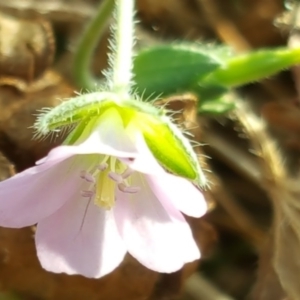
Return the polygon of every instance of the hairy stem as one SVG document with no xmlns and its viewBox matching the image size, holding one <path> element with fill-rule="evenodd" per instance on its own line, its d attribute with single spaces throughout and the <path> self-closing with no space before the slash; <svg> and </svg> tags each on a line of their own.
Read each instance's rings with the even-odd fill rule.
<svg viewBox="0 0 300 300">
<path fill-rule="evenodd" d="M 116 4 L 116 26 L 114 29 L 114 39 L 112 42 L 112 48 L 113 52 L 110 58 L 110 64 L 112 68 L 112 76 L 110 84 L 111 91 L 117 93 L 121 96 L 125 97 L 129 97 L 130 90 L 131 86 L 132 72 L 132 50 L 134 42 L 134 23 L 133 19 L 134 15 L 134 0 L 117 0 Z"/>
</svg>

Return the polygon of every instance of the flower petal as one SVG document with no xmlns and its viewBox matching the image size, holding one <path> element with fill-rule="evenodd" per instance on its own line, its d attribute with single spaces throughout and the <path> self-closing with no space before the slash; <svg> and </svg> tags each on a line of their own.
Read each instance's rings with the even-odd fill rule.
<svg viewBox="0 0 300 300">
<path fill-rule="evenodd" d="M 194 217 L 200 217 L 204 215 L 207 211 L 207 204 L 201 191 L 197 188 L 190 182 L 186 179 L 175 176 L 171 174 L 165 173 L 157 176 L 151 175 L 146 175 L 149 185 L 153 192 L 166 208 L 171 204 L 175 206 L 179 210 L 185 214 Z"/>
<path fill-rule="evenodd" d="M 117 231 L 113 215 L 111 211 L 105 211 L 94 205 L 93 201 L 86 198 L 77 197 L 77 199 L 72 199 L 65 204 L 61 209 L 52 215 L 38 223 L 36 237 L 36 243 L 38 256 L 42 265 L 46 270 L 57 273 L 80 274 L 92 278 L 98 278 L 107 274 L 114 270 L 122 261 L 126 252 L 123 241 Z"/>
<path fill-rule="evenodd" d="M 132 169 L 139 172 L 146 174 L 151 174 L 156 175 L 161 173 L 165 173 L 165 171 L 159 164 L 149 149 L 143 137 L 140 132 L 130 133 L 134 136 L 135 144 L 138 154 L 132 159 L 129 157 L 119 157 L 120 160 L 126 164 Z"/>
<path fill-rule="evenodd" d="M 152 192 L 144 178 L 138 174 L 132 174 L 132 183 L 142 188 L 140 192 L 135 194 L 129 194 L 117 191 L 116 197 L 117 199 L 114 211 L 118 228 L 127 246 L 128 252 L 144 265 L 150 269 L 155 271 L 168 273 L 178 270 L 187 262 L 193 261 L 199 258 L 200 254 L 189 227 L 183 216 L 174 218 L 171 214 L 168 213 L 157 198 Z"/>
<path fill-rule="evenodd" d="M 48 216 L 61 207 L 67 200 L 80 192 L 80 187 L 82 180 L 79 175 L 80 169 L 80 165 L 74 164 L 73 160 L 71 159 L 56 164 L 50 163 L 48 168 L 44 170 L 37 167 L 33 167 L 22 172 L 0 183 L 0 226 L 18 228 L 33 225 L 42 219 Z"/>
<path fill-rule="evenodd" d="M 207 209 L 207 204 L 201 191 L 197 188 L 188 180 L 168 173 L 162 168 L 152 154 L 145 142 L 142 136 L 137 134 L 136 137 L 137 147 L 139 154 L 134 160 L 124 159 L 120 159 L 124 162 L 132 169 L 146 174 L 150 187 L 158 199 L 166 206 L 173 205 L 178 209 L 187 215 L 194 217 L 200 217 L 206 213 Z"/>
</svg>

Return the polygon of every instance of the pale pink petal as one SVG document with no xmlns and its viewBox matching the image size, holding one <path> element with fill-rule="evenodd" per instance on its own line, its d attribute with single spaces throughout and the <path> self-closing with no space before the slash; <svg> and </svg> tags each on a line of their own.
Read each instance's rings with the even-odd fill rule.
<svg viewBox="0 0 300 300">
<path fill-rule="evenodd" d="M 145 179 L 140 174 L 132 174 L 133 184 L 142 188 L 141 191 L 135 194 L 129 194 L 117 191 L 116 199 L 117 199 L 114 211 L 118 228 L 126 244 L 129 253 L 145 266 L 155 271 L 168 273 L 178 270 L 187 262 L 193 261 L 199 258 L 200 254 L 189 227 L 182 215 L 176 218 L 166 210 L 150 189 Z"/>
<path fill-rule="evenodd" d="M 60 146 L 51 150 L 47 157 L 37 163 L 39 164 L 48 161 L 53 161 L 60 160 L 64 157 L 67 158 L 74 155 L 85 154 L 100 154 L 121 157 L 131 158 L 136 156 L 137 152 L 134 144 L 127 133 L 124 128 L 123 122 L 119 114 L 116 110 L 112 110 L 107 116 L 103 115 L 101 120 L 102 120 L 94 130 L 86 133 L 87 139 L 77 145 L 67 146 Z"/>
<path fill-rule="evenodd" d="M 139 172 L 147 174 L 151 174 L 156 175 L 161 173 L 165 173 L 164 169 L 160 166 L 156 159 L 151 152 L 148 147 L 141 133 L 136 133 L 134 137 L 135 142 L 135 146 L 138 153 L 139 154 L 135 156 L 133 160 L 129 155 L 128 157 L 122 156 L 124 157 L 119 157 L 120 160 L 126 164 L 132 169 Z"/>
<path fill-rule="evenodd" d="M 207 205 L 203 195 L 199 189 L 186 179 L 167 173 L 158 163 L 146 144 L 142 136 L 137 134 L 136 137 L 136 143 L 139 154 L 134 160 L 126 159 L 122 159 L 128 166 L 134 170 L 147 174 L 148 181 L 151 188 L 157 197 L 162 203 L 163 205 L 167 206 L 171 203 L 178 209 L 187 215 L 195 217 L 200 217 L 206 213 L 207 209 Z"/>
<path fill-rule="evenodd" d="M 176 208 L 185 214 L 194 217 L 200 217 L 204 215 L 207 211 L 207 204 L 201 191 L 197 188 L 190 182 L 186 179 L 175 176 L 165 172 L 165 174 L 156 175 L 145 175 L 148 181 L 148 183 L 153 192 L 166 208 L 172 203 Z"/>
<path fill-rule="evenodd" d="M 79 175 L 81 169 L 79 164 L 74 163 L 71 158 L 58 164 L 52 164 L 50 168 L 41 171 L 38 167 L 33 167 L 22 172 L 0 183 L 0 226 L 18 228 L 32 225 L 51 214 L 63 205 L 69 199 L 73 197 L 80 192 L 80 186 L 83 181 Z"/>
<path fill-rule="evenodd" d="M 107 274 L 114 270 L 122 261 L 126 252 L 123 241 L 117 231 L 113 215 L 110 211 L 102 210 L 87 198 L 83 198 L 77 197 L 69 201 L 58 211 L 52 215 L 38 223 L 36 237 L 36 244 L 38 256 L 42 265 L 46 270 L 57 273 L 78 274 L 93 278 L 98 278 Z"/>
</svg>

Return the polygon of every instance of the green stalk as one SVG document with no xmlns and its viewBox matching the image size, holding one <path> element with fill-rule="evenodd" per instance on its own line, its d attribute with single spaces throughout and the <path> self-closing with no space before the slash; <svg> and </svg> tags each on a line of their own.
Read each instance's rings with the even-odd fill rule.
<svg viewBox="0 0 300 300">
<path fill-rule="evenodd" d="M 116 24 L 114 30 L 114 37 L 112 43 L 112 48 L 113 52 L 110 58 L 110 65 L 112 69 L 112 76 L 111 81 L 108 80 L 110 85 L 111 91 L 117 93 L 121 97 L 128 98 L 130 94 L 132 75 L 132 52 L 134 41 L 134 0 L 116 0 Z"/>
</svg>

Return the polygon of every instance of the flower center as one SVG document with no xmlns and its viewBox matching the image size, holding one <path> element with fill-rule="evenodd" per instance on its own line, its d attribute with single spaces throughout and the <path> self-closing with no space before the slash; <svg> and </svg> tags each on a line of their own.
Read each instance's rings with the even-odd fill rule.
<svg viewBox="0 0 300 300">
<path fill-rule="evenodd" d="M 131 186 L 131 176 L 134 171 L 132 170 L 120 161 L 113 157 L 106 156 L 100 164 L 88 171 L 84 170 L 80 172 L 80 176 L 90 187 L 86 190 L 82 190 L 81 193 L 82 196 L 87 198 L 94 199 L 94 203 L 99 206 L 106 209 L 110 209 L 114 206 L 115 200 L 115 189 L 118 188 L 121 192 L 130 194 L 137 193 L 140 189 L 140 187 Z"/>
</svg>

